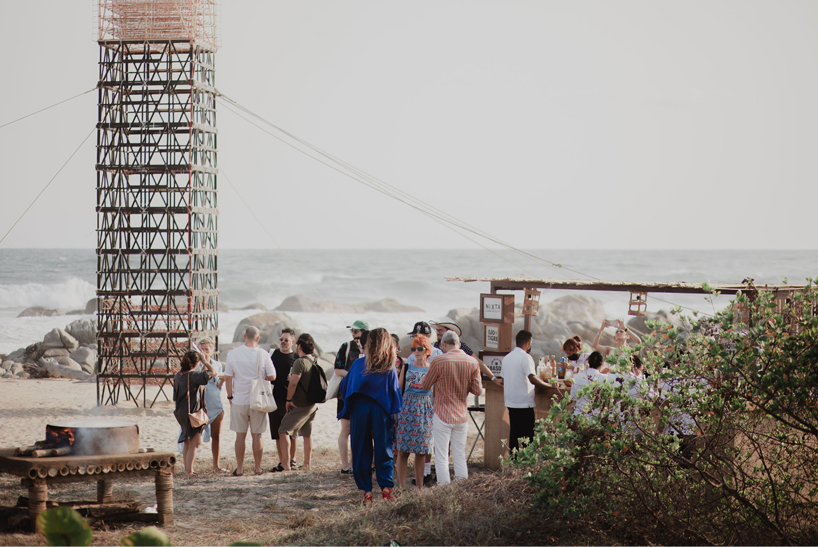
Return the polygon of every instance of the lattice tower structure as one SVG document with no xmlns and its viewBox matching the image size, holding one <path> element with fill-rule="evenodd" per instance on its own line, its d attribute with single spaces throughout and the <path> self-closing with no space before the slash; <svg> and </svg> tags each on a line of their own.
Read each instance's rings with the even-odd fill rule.
<svg viewBox="0 0 818 547">
<path fill-rule="evenodd" d="M 157 17 L 157 8 L 196 8 L 196 4 L 214 4 L 209 1 L 156 2 L 131 0 L 100 0 L 100 18 L 97 147 L 97 404 L 119 404 L 121 397 L 139 406 L 152 406 L 171 384 L 182 357 L 195 341 L 206 336 L 214 338 L 218 351 L 218 233 L 216 92 L 215 83 L 215 33 L 203 34 L 203 27 L 187 19 L 195 10 L 176 9 L 176 19 Z"/>
</svg>

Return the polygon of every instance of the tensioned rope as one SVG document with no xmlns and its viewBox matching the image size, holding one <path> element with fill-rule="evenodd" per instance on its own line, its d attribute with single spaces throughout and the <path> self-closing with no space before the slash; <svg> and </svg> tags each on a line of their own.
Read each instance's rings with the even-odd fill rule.
<svg viewBox="0 0 818 547">
<path fill-rule="evenodd" d="M 222 93 L 217 94 L 227 109 L 257 128 L 283 143 L 334 170 L 415 209 L 425 215 L 440 223 L 506 261 L 520 268 L 522 267 L 453 228 L 456 227 L 509 249 L 519 254 L 540 262 L 553 269 L 559 268 L 593 280 L 601 280 L 595 276 L 569 268 L 509 244 L 418 199 L 403 191 L 328 153 L 260 116 Z M 337 166 L 314 156 L 277 135 L 271 133 L 232 109 L 230 104 L 322 156 Z M 655 300 L 707 315 L 711 314 L 652 295 Z"/>
<path fill-rule="evenodd" d="M 2 125 L 0 125 L 0 129 L 37 114 L 45 111 L 62 104 L 70 101 L 76 98 L 80 97 L 97 89 L 97 87 L 95 87 L 86 91 L 69 98 L 56 103 L 21 117 L 14 120 L 8 122 Z"/>
<path fill-rule="evenodd" d="M 225 104 L 226 108 L 247 122 L 281 142 L 338 172 L 410 207 L 431 218 L 441 224 L 457 228 L 488 240 L 501 246 L 538 261 L 553 269 L 559 268 L 585 276 L 586 275 L 508 244 L 432 205 L 416 198 L 410 194 L 332 155 L 256 114 L 220 92 L 219 97 L 227 103 L 236 107 L 287 136 L 325 158 L 333 164 L 311 155 L 302 149 L 259 126 L 238 113 Z M 521 268 L 521 266 L 455 229 L 455 232 L 516 267 Z M 534 275 L 526 271 L 530 275 Z"/>
<path fill-rule="evenodd" d="M 28 206 L 0 240 L 0 245 L 3 242 L 20 221 L 47 189 L 76 154 L 92 134 L 96 131 L 96 127 L 94 127 L 59 169 Z"/>
</svg>

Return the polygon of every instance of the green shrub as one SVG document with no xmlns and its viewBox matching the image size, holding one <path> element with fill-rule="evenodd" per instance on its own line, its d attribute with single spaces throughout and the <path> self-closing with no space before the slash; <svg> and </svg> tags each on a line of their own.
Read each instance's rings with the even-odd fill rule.
<svg viewBox="0 0 818 547">
<path fill-rule="evenodd" d="M 755 291 L 751 285 L 729 308 L 705 319 L 685 317 L 682 328 L 650 324 L 656 331 L 628 353 L 640 352 L 647 379 L 640 382 L 641 398 L 627 393 L 636 383 L 632 380 L 586 386 L 594 417 L 572 417 L 566 398 L 553 406 L 547 419 L 541 422 L 531 443 L 519 452 L 513 464 L 525 467 L 543 511 L 564 519 L 581 518 L 613 530 L 634 541 L 668 543 L 815 544 L 818 536 L 818 293 L 812 280 L 802 293 L 794 296 L 790 305 L 780 310 L 772 294 Z M 745 323 L 738 322 L 738 306 L 750 307 Z M 625 355 L 615 370 L 623 375 L 630 356 Z"/>
</svg>

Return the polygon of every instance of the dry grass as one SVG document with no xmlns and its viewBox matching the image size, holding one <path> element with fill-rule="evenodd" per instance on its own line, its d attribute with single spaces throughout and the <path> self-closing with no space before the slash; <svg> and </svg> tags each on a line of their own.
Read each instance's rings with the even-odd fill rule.
<svg viewBox="0 0 818 547">
<path fill-rule="evenodd" d="M 386 502 L 377 499 L 372 506 L 364 507 L 352 477 L 339 475 L 337 453 L 324 447 L 313 453 L 313 471 L 303 471 L 235 477 L 204 470 L 211 463 L 205 452 L 199 460 L 200 477 L 189 480 L 177 472 L 174 491 L 175 525 L 163 528 L 174 545 L 228 545 L 237 541 L 256 542 L 265 545 L 381 545 L 394 538 L 402 545 L 480 545 L 609 544 L 615 541 L 601 534 L 546 519 L 532 505 L 532 492 L 518 471 L 492 472 L 472 466 L 470 479 L 450 486 L 418 490 L 413 487 L 400 493 L 398 501 Z M 147 505 L 155 504 L 153 480 L 134 480 L 114 484 L 114 499 L 136 499 Z M 93 545 L 118 545 L 122 537 L 142 528 L 143 524 L 114 524 L 95 527 Z M 49 492 L 52 500 L 62 501 L 95 498 L 95 484 L 64 485 Z M 18 495 L 26 495 L 17 478 L 0 474 L 0 506 L 9 507 L 16 503 Z M 45 545 L 40 535 L 12 533 L 0 523 L 0 545 Z M 264 470 L 274 466 L 272 454 L 265 454 Z M 223 465 L 234 467 L 235 462 L 223 457 Z"/>
</svg>

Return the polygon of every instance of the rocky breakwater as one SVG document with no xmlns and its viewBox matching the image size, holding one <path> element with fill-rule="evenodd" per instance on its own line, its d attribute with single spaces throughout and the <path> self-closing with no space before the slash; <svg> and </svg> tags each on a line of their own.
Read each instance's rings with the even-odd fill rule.
<svg viewBox="0 0 818 547">
<path fill-rule="evenodd" d="M 568 294 L 549 303 L 541 303 L 538 317 L 532 317 L 531 328 L 534 337 L 531 354 L 535 359 L 542 355 L 555 355 L 558 359 L 563 356 L 562 345 L 568 338 L 579 335 L 589 348 L 602 322 L 606 317 L 603 303 L 595 298 L 584 295 Z M 480 322 L 478 308 L 450 310 L 447 316 L 462 329 L 461 339 L 475 351 L 483 350 L 483 328 Z M 649 313 L 644 317 L 634 317 L 625 323 L 640 336 L 651 333 L 651 329 L 645 325 L 645 320 L 655 320 L 665 324 L 681 325 L 679 320 L 663 309 L 657 313 Z M 523 328 L 522 304 L 517 304 L 515 314 L 516 319 L 512 331 L 512 336 Z M 601 345 L 614 346 L 613 329 L 606 329 L 600 340 Z M 411 341 L 409 337 L 404 337 L 401 341 L 401 347 L 407 346 Z"/>
<path fill-rule="evenodd" d="M 91 320 L 78 320 L 69 324 L 63 329 L 56 328 L 47 333 L 42 341 L 17 350 L 8 355 L 2 357 L 0 377 L 5 378 L 53 377 L 58 378 L 68 378 L 80 380 L 89 380 L 94 378 L 97 354 L 96 335 L 96 327 Z"/>
</svg>

